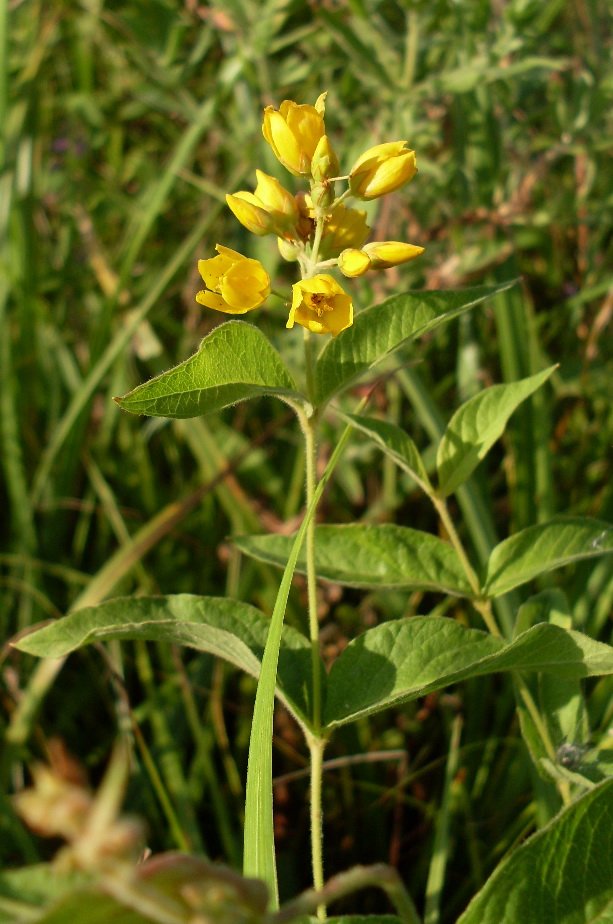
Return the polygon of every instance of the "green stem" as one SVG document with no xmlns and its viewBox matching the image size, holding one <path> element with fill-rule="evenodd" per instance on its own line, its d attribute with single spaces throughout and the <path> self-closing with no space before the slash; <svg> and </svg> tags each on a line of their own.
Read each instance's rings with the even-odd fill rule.
<svg viewBox="0 0 613 924">
<path fill-rule="evenodd" d="M 491 600 L 482 597 L 478 578 L 469 560 L 443 498 L 438 497 L 434 492 L 429 495 L 452 544 L 457 553 L 475 597 L 473 604 L 482 617 L 488 629 L 493 636 L 501 638 L 502 634 L 499 628 L 494 615 Z M 551 760 L 555 761 L 555 750 L 546 725 L 543 721 L 535 702 L 525 681 L 518 672 L 513 672 L 521 697 L 548 754 Z M 565 781 L 558 781 L 558 790 L 565 805 L 570 803 L 570 791 L 569 784 Z"/>
<path fill-rule="evenodd" d="M 502 634 L 498 626 L 491 606 L 491 602 L 482 598 L 478 577 L 471 564 L 449 512 L 444 499 L 433 493 L 429 495 L 436 509 L 440 519 L 460 560 L 474 596 L 473 604 L 482 617 L 488 629 L 493 636 L 501 638 Z"/>
<path fill-rule="evenodd" d="M 312 721 L 315 735 L 309 738 L 311 787 L 310 796 L 312 870 L 314 887 L 319 890 L 323 885 L 322 827 L 322 809 L 321 798 L 323 749 L 326 743 L 319 736 L 321 725 L 322 703 L 321 674 L 319 650 L 319 626 L 317 610 L 317 585 L 315 559 L 315 516 L 308 523 L 305 539 L 309 633 L 311 652 L 313 698 L 312 707 Z M 317 457 L 317 431 L 318 415 L 300 417 L 305 443 L 306 505 L 308 509 L 313 501 L 317 479 L 316 467 Z M 304 338 L 307 396 L 313 403 L 313 373 L 314 361 L 311 332 L 305 329 Z M 319 906 L 318 917 L 325 919 L 325 906 Z"/>
<path fill-rule="evenodd" d="M 310 808 L 311 834 L 312 868 L 314 889 L 318 891 L 324 887 L 323 862 L 322 787 L 323 755 L 326 742 L 323 738 L 309 736 L 310 765 L 311 781 Z M 318 904 L 317 909 L 317 916 L 319 920 L 326 920 L 326 904 Z"/>
</svg>

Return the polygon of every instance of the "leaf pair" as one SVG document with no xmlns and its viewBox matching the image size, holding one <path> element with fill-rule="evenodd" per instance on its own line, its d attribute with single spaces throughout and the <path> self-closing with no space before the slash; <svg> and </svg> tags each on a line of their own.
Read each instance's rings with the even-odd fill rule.
<svg viewBox="0 0 613 924">
<path fill-rule="evenodd" d="M 453 547 L 437 537 L 419 530 L 392 524 L 372 525 L 353 524 L 320 526 L 316 528 L 316 566 L 318 575 L 323 579 L 348 586 L 368 588 L 425 589 L 458 596 L 473 597 L 461 562 Z M 492 551 L 481 579 L 481 595 L 488 598 L 498 597 L 542 574 L 572 562 L 613 552 L 613 527 L 607 523 L 586 518 L 562 517 L 529 527 L 498 544 Z M 235 542 L 241 550 L 255 558 L 280 566 L 286 561 L 292 538 L 279 535 L 239 537 Z M 298 569 L 303 572 L 306 567 L 304 556 L 298 558 Z"/>
<path fill-rule="evenodd" d="M 567 679 L 613 673 L 613 648 L 557 626 L 544 623 L 534 626 L 509 643 L 478 630 L 465 628 L 451 619 L 436 617 L 412 617 L 376 626 L 352 641 L 334 663 L 325 681 L 324 732 L 466 679 L 499 671 L 542 671 Z M 75 612 L 20 639 L 15 645 L 24 652 L 43 657 L 61 657 L 91 642 L 114 639 L 160 641 L 182 644 L 221 657 L 255 677 L 259 677 L 269 622 L 257 609 L 232 600 L 184 595 L 119 599 Z M 289 627 L 283 627 L 275 692 L 304 728 L 311 728 L 312 682 L 309 641 L 301 633 Z"/>
</svg>

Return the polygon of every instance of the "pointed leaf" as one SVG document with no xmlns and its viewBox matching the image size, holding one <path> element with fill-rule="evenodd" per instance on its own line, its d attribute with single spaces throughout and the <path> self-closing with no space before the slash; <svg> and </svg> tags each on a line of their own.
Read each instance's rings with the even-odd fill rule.
<svg viewBox="0 0 613 924">
<path fill-rule="evenodd" d="M 292 404 L 305 404 L 306 399 L 300 394 L 279 355 L 267 339 L 257 328 L 240 321 L 232 321 L 215 328 L 202 342 L 197 353 L 179 365 L 136 388 L 123 397 L 114 399 L 122 408 L 136 414 L 176 418 L 187 418 L 209 414 L 244 400 L 261 395 L 273 395 Z"/>
<path fill-rule="evenodd" d="M 13 644 L 20 650 L 40 657 L 59 658 L 91 642 L 116 639 L 164 641 L 188 646 L 220 657 L 255 677 L 259 677 L 262 657 L 270 623 L 259 610 L 246 604 L 228 599 L 180 594 L 158 597 L 120 598 L 74 612 L 23 637 Z M 284 627 L 277 680 L 277 695 L 302 724 L 309 725 L 311 693 L 311 658 L 309 641 L 292 627 Z"/>
<path fill-rule="evenodd" d="M 352 326 L 327 343 L 318 360 L 315 373 L 316 393 L 315 397 L 318 404 L 329 400 L 393 351 L 415 338 L 422 335 L 468 310 L 480 302 L 512 286 L 514 281 L 495 286 L 484 286 L 455 291 L 420 291 L 394 296 L 359 313 Z"/>
<path fill-rule="evenodd" d="M 533 376 L 511 383 L 496 385 L 476 395 L 460 407 L 451 418 L 440 443 L 437 456 L 437 466 L 439 477 L 439 492 L 441 496 L 447 496 L 456 490 L 469 476 L 503 432 L 508 419 L 517 407 L 545 382 L 558 366 L 553 366 Z"/>
<path fill-rule="evenodd" d="M 316 527 L 315 546 L 316 569 L 319 578 L 352 587 L 421 588 L 461 596 L 471 596 L 471 590 L 456 552 L 449 544 L 428 533 L 392 524 L 376 525 L 349 524 L 320 526 Z M 280 535 L 234 537 L 233 541 L 245 554 L 282 567 L 287 558 L 294 538 Z M 297 570 L 304 573 L 306 569 L 305 552 L 298 559 Z"/>
<path fill-rule="evenodd" d="M 544 828 L 530 838 L 501 863 L 458 920 L 457 924 L 560 924 L 588 921 L 592 924 L 611 924 L 613 920 L 613 841 L 610 836 L 613 825 L 613 781 L 609 780 L 596 787 L 566 808 Z"/>
<path fill-rule="evenodd" d="M 538 575 L 560 567 L 568 563 L 613 552 L 613 526 L 605 522 L 587 518 L 560 517 L 554 520 L 526 528 L 500 543 L 494 548 L 488 561 L 483 590 L 488 597 L 496 597 L 531 580 Z"/>
<path fill-rule="evenodd" d="M 613 673 L 613 647 L 592 640 L 578 632 L 569 632 L 553 625 L 541 624 L 529 630 L 510 643 L 478 630 L 465 628 L 451 619 L 438 617 L 411 617 L 376 626 L 352 641 L 333 664 L 328 677 L 324 722 L 327 728 L 347 723 L 410 700 L 464 679 L 498 671 L 517 670 L 544 671 L 569 678 Z"/>
<path fill-rule="evenodd" d="M 394 424 L 384 421 L 369 417 L 338 412 L 341 417 L 374 441 L 377 446 L 387 455 L 395 461 L 397 465 L 405 471 L 419 483 L 426 486 L 430 485 L 429 479 L 419 451 L 414 442 L 404 430 Z"/>
</svg>

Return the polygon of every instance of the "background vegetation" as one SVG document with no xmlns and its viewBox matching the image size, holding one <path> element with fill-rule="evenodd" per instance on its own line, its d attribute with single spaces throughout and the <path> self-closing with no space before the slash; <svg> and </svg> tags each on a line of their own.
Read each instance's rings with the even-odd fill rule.
<svg viewBox="0 0 613 924">
<path fill-rule="evenodd" d="M 270 568 L 239 557 L 227 536 L 294 527 L 302 508 L 302 450 L 294 424 L 284 406 L 269 399 L 239 406 L 216 418 L 180 422 L 132 418 L 110 400 L 190 355 L 219 318 L 196 305 L 196 259 L 211 256 L 217 241 L 258 258 L 288 288 L 290 279 L 270 239 L 253 240 L 225 207 L 224 193 L 253 187 L 255 166 L 291 185 L 260 135 L 262 107 L 288 98 L 311 103 L 327 88 L 327 127 L 345 168 L 370 144 L 405 138 L 418 153 L 419 174 L 406 190 L 368 207 L 376 238 L 409 240 L 427 248 L 418 262 L 374 276 L 354 289 L 358 306 L 411 287 L 440 288 L 521 277 L 521 285 L 421 342 L 405 368 L 377 392 L 378 407 L 427 447 L 459 402 L 487 384 L 524 377 L 558 361 L 555 379 L 512 419 L 506 439 L 472 480 L 457 511 L 476 562 L 489 539 L 563 512 L 612 519 L 613 239 L 611 232 L 613 117 L 612 21 L 607 0 L 524 0 L 295 2 L 139 0 L 2 2 L 0 61 L 0 432 L 2 529 L 0 594 L 3 638 L 74 607 L 129 593 L 186 592 L 237 596 L 270 611 L 280 576 Z M 239 865 L 244 776 L 254 683 L 206 657 L 161 646 L 131 644 L 86 650 L 72 657 L 55 680 L 31 658 L 6 652 L 3 664 L 4 793 L 23 784 L 26 762 L 36 755 L 97 782 L 119 728 L 133 734 L 135 766 L 127 807 L 147 818 L 152 850 L 187 847 Z M 434 844 L 449 862 L 443 914 L 453 921 L 504 853 L 556 810 L 549 790 L 535 775 L 518 733 L 512 691 L 498 678 L 484 678 L 336 734 L 325 782 L 328 873 L 362 862 L 386 860 L 400 869 L 414 896 L 423 896 Z M 432 529 L 435 522 L 410 483 L 357 436 L 324 502 L 329 522 L 391 520 Z M 302 738 L 281 710 L 276 720 L 276 813 L 280 874 L 285 897 L 308 884 L 308 821 Z M 429 595 L 363 594 L 322 585 L 321 614 L 327 659 L 364 628 L 400 615 L 444 610 L 466 623 L 474 618 L 464 605 Z M 613 567 L 607 559 L 560 573 L 577 628 L 610 643 Z M 24 828 L 3 800 L 1 862 L 10 867 L 47 857 L 52 849 Z M 285 309 L 273 299 L 256 321 L 298 365 L 302 337 L 284 330 Z M 591 724 L 603 748 L 613 715 L 611 679 L 588 688 Z M 304 625 L 304 587 L 296 579 L 289 619 Z M 386 906 L 375 892 L 342 910 L 371 910 Z M 323 455 L 336 437 L 332 419 Z"/>
</svg>

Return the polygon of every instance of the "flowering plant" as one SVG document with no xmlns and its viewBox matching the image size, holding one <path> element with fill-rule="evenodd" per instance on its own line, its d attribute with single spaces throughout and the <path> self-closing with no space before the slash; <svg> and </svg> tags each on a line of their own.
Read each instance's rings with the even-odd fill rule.
<svg viewBox="0 0 613 924">
<path fill-rule="evenodd" d="M 498 671 L 512 671 L 522 730 L 536 768 L 552 787 L 571 824 L 600 820 L 593 780 L 580 772 L 580 758 L 568 769 L 569 750 L 559 751 L 557 740 L 571 737 L 577 712 L 547 711 L 547 702 L 582 698 L 578 678 L 613 673 L 613 648 L 571 630 L 559 615 L 556 594 L 546 592 L 514 609 L 507 595 L 561 564 L 613 552 L 613 527 L 597 521 L 570 517 L 541 522 L 482 549 L 480 561 L 467 550 L 446 499 L 464 488 L 474 470 L 503 432 L 510 415 L 554 374 L 553 366 L 524 379 L 485 389 L 461 405 L 438 435 L 435 456 L 427 461 L 409 434 L 394 424 L 362 414 L 369 395 L 350 408 L 332 404 L 343 395 L 350 401 L 352 386 L 397 350 L 510 287 L 511 283 L 452 291 L 403 292 L 358 312 L 333 272 L 352 278 L 411 261 L 423 253 L 422 246 L 398 241 L 365 242 L 369 232 L 365 212 L 345 204 L 350 197 L 369 201 L 399 190 L 417 175 L 415 154 L 404 141 L 386 142 L 366 150 L 343 177 L 325 126 L 325 93 L 311 106 L 288 101 L 264 111 L 263 134 L 282 166 L 310 187 L 294 194 L 258 169 L 256 190 L 228 194 L 227 205 L 252 234 L 277 236 L 280 255 L 300 268 L 300 277 L 282 300 L 290 308 L 285 328 L 303 327 L 305 380 L 301 384 L 260 328 L 234 319 L 218 326 L 205 338 L 194 356 L 115 401 L 128 412 L 181 419 L 212 413 L 254 396 L 274 395 L 294 409 L 305 441 L 305 513 L 298 534 L 234 537 L 243 553 L 285 569 L 271 618 L 242 601 L 185 595 L 117 600 L 79 611 L 18 641 L 19 649 L 55 659 L 95 639 L 126 638 L 169 640 L 215 654 L 258 678 L 250 745 L 245 813 L 244 873 L 266 881 L 269 904 L 257 888 L 249 920 L 264 920 L 278 908 L 272 808 L 272 719 L 275 694 L 302 728 L 309 752 L 312 871 L 316 893 L 274 921 L 290 920 L 317 904 L 320 919 L 333 890 L 324 886 L 321 797 L 324 749 L 337 728 L 464 679 Z M 315 512 L 325 486 L 354 431 L 360 431 L 409 476 L 435 508 L 441 536 L 397 524 L 315 524 Z M 462 622 L 435 614 L 408 617 L 368 629 L 341 653 L 326 676 L 320 657 L 317 597 L 317 577 L 351 587 L 420 589 L 465 600 L 467 615 Z M 217 255 L 197 263 L 206 287 L 195 298 L 206 308 L 237 316 L 257 310 L 275 291 L 262 263 L 218 244 Z M 294 571 L 307 574 L 306 634 L 282 625 Z M 318 478 L 318 436 L 322 416 L 332 409 L 346 425 L 322 476 Z M 388 886 L 403 920 L 415 924 L 420 918 L 403 887 L 379 869 L 365 878 Z M 487 885 L 461 919 L 464 924 L 477 924 L 489 899 Z M 518 866 L 531 871 L 537 860 L 547 867 L 547 849 L 536 846 Z M 585 789 L 580 813 L 571 803 Z M 314 335 L 329 336 L 319 352 Z M 347 188 L 337 196 L 337 184 L 347 181 Z M 365 884 L 358 871 L 351 884 Z"/>
</svg>

